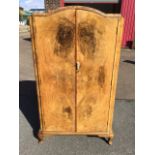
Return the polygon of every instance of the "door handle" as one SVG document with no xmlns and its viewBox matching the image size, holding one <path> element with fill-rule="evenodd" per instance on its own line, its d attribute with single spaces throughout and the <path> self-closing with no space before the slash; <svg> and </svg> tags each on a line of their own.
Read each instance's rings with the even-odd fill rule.
<svg viewBox="0 0 155 155">
<path fill-rule="evenodd" d="M 76 63 L 76 70 L 79 71 L 80 69 L 80 62 L 78 60 Z"/>
</svg>

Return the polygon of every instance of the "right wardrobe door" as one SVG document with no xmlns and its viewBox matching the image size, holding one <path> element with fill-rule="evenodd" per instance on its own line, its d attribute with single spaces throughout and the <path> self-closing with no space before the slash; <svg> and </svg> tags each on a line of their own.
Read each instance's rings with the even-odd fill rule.
<svg viewBox="0 0 155 155">
<path fill-rule="evenodd" d="M 114 63 L 116 43 L 117 30 L 118 24 L 118 18 L 112 18 L 112 16 L 105 16 L 101 14 L 95 12 L 82 10 L 76 10 L 76 59 L 78 66 L 78 70 L 76 74 L 76 86 L 77 90 L 76 99 L 76 131 L 80 133 L 85 132 L 95 132 L 93 133 L 100 132 L 107 132 L 108 130 L 109 113 L 110 107 L 110 101 L 112 78 Z"/>
</svg>

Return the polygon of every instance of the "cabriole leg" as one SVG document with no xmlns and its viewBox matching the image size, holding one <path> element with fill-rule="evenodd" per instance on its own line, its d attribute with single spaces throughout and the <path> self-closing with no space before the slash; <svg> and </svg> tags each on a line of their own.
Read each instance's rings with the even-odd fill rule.
<svg viewBox="0 0 155 155">
<path fill-rule="evenodd" d="M 112 141 L 114 136 L 113 134 L 111 135 L 110 136 L 108 141 L 109 145 L 112 145 Z"/>
<path fill-rule="evenodd" d="M 39 143 L 43 141 L 44 137 L 43 133 L 41 132 L 43 131 L 39 131 L 38 134 L 38 141 Z"/>
</svg>

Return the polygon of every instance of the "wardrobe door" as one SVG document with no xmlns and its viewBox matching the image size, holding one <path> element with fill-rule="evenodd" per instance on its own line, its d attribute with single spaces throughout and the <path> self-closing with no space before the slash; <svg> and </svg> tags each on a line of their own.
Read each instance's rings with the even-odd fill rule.
<svg viewBox="0 0 155 155">
<path fill-rule="evenodd" d="M 113 67 L 115 54 L 116 36 L 117 31 L 118 19 L 110 16 L 105 16 L 95 12 L 82 10 L 76 10 L 76 18 L 77 40 L 77 47 L 76 49 L 78 69 L 77 74 L 77 98 L 76 96 L 77 102 L 77 132 L 108 132 L 108 126 L 110 103 L 111 88 Z"/>
<path fill-rule="evenodd" d="M 39 106 L 40 112 L 41 126 L 41 130 L 45 131 L 60 132 L 75 132 L 75 9 L 68 9 L 63 11 L 60 11 L 46 15 L 34 15 L 31 20 L 33 21 L 32 30 L 34 49 L 34 58 L 36 66 L 36 74 L 38 90 L 38 94 L 40 102 Z"/>
</svg>

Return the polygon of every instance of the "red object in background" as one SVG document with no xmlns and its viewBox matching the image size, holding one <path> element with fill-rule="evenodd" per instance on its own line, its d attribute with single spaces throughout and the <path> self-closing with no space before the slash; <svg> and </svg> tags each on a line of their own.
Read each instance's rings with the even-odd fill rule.
<svg viewBox="0 0 155 155">
<path fill-rule="evenodd" d="M 124 48 L 128 46 L 128 47 L 132 47 L 133 42 L 135 38 L 135 0 L 122 0 L 121 9 L 121 13 L 124 18 L 125 22 L 124 20 L 125 24 L 124 22 L 124 29 L 123 38 L 122 45 Z"/>
<path fill-rule="evenodd" d="M 64 5 L 64 0 L 60 0 L 60 6 L 63 7 Z"/>
</svg>

